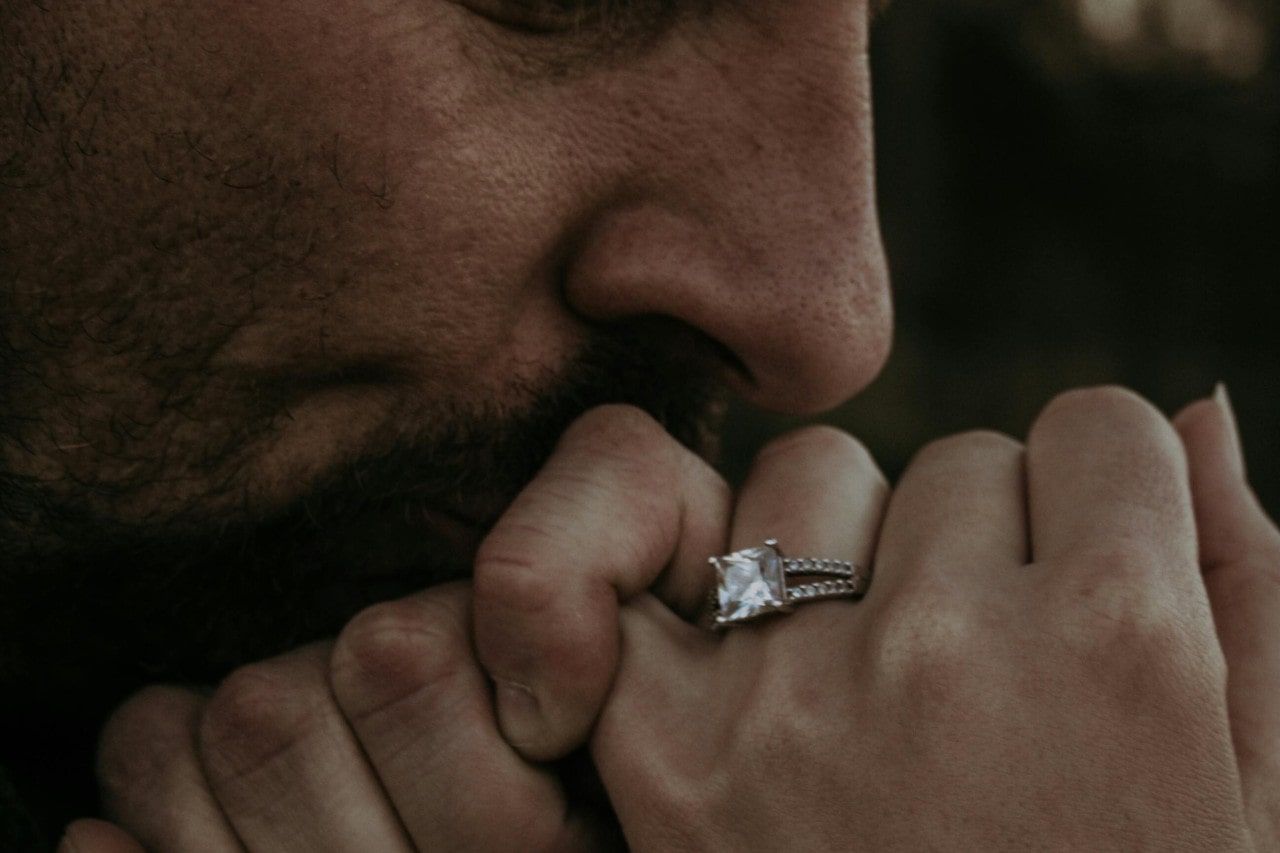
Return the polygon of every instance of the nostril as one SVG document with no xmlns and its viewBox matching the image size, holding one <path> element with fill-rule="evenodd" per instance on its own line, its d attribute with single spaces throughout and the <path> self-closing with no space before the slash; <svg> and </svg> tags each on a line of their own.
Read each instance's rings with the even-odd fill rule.
<svg viewBox="0 0 1280 853">
<path fill-rule="evenodd" d="M 655 379 L 728 388 L 740 392 L 757 384 L 748 365 L 728 346 L 698 329 L 669 316 L 650 314 L 638 316 L 596 327 L 616 342 L 628 341 L 636 364 L 647 365 Z"/>
<path fill-rule="evenodd" d="M 638 327 L 671 329 L 669 351 L 693 353 L 687 365 L 715 365 L 714 376 L 751 404 L 788 414 L 810 414 L 835 406 L 870 382 L 882 363 L 888 316 L 887 279 L 876 231 L 862 219 L 853 245 L 847 241 L 848 223 L 829 223 L 804 234 L 731 214 L 714 221 L 652 203 L 632 204 L 597 211 L 566 254 L 561 285 L 565 304 L 590 328 Z M 675 360 L 668 367 L 677 374 L 686 366 Z"/>
<path fill-rule="evenodd" d="M 739 388 L 752 387 L 757 382 L 747 359 L 736 350 L 728 326 L 746 310 L 743 291 L 736 287 L 718 238 L 694 216 L 647 204 L 601 211 L 569 247 L 560 269 L 560 285 L 567 308 L 586 325 L 632 336 L 636 330 L 645 330 L 660 351 L 680 355 L 670 362 L 673 368 L 715 373 L 719 383 Z"/>
<path fill-rule="evenodd" d="M 607 324 L 595 323 L 586 327 L 587 337 L 577 359 L 565 374 L 573 378 L 573 384 L 563 387 L 576 412 L 606 404 L 623 404 L 642 409 L 659 422 L 675 439 L 701 455 L 713 459 L 718 442 L 719 424 L 730 390 L 740 390 L 746 379 L 744 366 L 730 350 L 691 327 L 663 315 L 645 315 Z"/>
<path fill-rule="evenodd" d="M 729 347 L 716 340 L 707 339 L 718 354 L 720 363 L 724 365 L 724 369 L 727 374 L 727 383 L 732 387 L 754 387 L 758 384 L 749 366 Z"/>
</svg>

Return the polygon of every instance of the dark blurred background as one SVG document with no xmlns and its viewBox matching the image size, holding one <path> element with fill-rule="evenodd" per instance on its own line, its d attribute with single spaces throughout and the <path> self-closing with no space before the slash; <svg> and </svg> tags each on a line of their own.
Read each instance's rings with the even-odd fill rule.
<svg viewBox="0 0 1280 853">
<path fill-rule="evenodd" d="M 863 438 L 892 478 L 931 437 L 984 426 L 1023 437 L 1037 411 L 1059 391 L 1076 386 L 1112 382 L 1134 387 L 1170 414 L 1224 380 L 1236 406 L 1254 486 L 1274 515 L 1280 506 L 1280 195 L 1280 4 L 1273 0 L 895 0 L 874 31 L 873 51 L 882 223 L 893 275 L 897 315 L 895 348 L 884 374 L 863 396 L 825 418 Z M 796 421 L 751 414 L 732 431 L 726 443 L 726 471 L 736 479 L 763 438 Z"/>
</svg>

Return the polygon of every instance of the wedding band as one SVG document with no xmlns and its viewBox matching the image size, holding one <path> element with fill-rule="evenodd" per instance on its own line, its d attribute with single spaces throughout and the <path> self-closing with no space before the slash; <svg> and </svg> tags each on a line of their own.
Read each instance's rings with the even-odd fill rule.
<svg viewBox="0 0 1280 853">
<path fill-rule="evenodd" d="M 788 613 L 798 604 L 834 598 L 862 597 L 869 585 L 871 574 L 861 567 L 844 560 L 788 557 L 783 555 L 776 539 L 767 539 L 763 545 L 708 559 L 714 571 L 716 583 L 710 594 L 710 609 L 714 628 L 721 629 L 743 624 L 770 613 Z"/>
</svg>

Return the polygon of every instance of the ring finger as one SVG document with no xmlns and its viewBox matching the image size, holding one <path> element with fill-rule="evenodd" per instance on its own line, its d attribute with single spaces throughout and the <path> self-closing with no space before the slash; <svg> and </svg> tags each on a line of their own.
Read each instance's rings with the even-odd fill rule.
<svg viewBox="0 0 1280 853">
<path fill-rule="evenodd" d="M 731 548 L 740 549 L 759 545 L 767 539 L 775 539 L 786 556 L 849 561 L 865 572 L 870 568 L 888 491 L 885 479 L 864 446 L 846 434 L 828 427 L 809 427 L 787 434 L 765 447 L 756 459 L 736 505 L 730 535 Z M 789 623 L 820 618 L 844 618 L 843 607 L 801 607 L 802 612 L 788 618 Z"/>
</svg>

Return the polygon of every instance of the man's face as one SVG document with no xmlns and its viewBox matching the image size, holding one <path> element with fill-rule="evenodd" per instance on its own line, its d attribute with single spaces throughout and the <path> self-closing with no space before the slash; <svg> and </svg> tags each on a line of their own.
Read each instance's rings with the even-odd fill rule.
<svg viewBox="0 0 1280 853">
<path fill-rule="evenodd" d="M 0 574 L 7 637 L 0 637 L 0 674 L 34 666 L 15 638 L 42 635 L 57 668 L 57 633 L 81 657 L 87 630 L 105 634 L 103 658 L 151 656 L 156 672 L 203 673 L 330 629 L 367 601 L 464 573 L 478 538 L 549 452 L 560 430 L 585 408 L 611 401 L 644 406 L 683 441 L 706 450 L 721 385 L 766 408 L 803 413 L 835 404 L 870 380 L 886 354 L 890 311 L 874 205 L 865 0 L 234 0 L 213 4 L 91 0 L 47 6 L 19 0 L 2 10 L 0 126 L 0 548 L 15 556 Z"/>
</svg>

